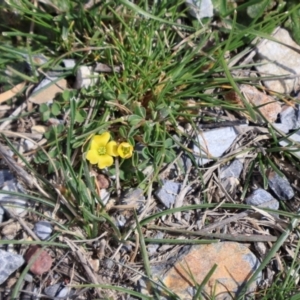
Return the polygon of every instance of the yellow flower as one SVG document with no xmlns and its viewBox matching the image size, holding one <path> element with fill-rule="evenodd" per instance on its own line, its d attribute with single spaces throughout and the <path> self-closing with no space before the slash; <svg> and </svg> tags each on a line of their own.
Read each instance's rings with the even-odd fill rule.
<svg viewBox="0 0 300 300">
<path fill-rule="evenodd" d="M 118 146 L 117 151 L 120 156 L 121 157 L 125 159 L 130 158 L 132 156 L 133 150 L 133 146 L 126 142 L 123 142 Z"/>
<path fill-rule="evenodd" d="M 108 132 L 104 132 L 103 134 L 99 135 L 95 135 L 92 139 L 90 148 L 88 152 L 87 151 L 86 159 L 92 164 L 98 164 L 98 167 L 101 169 L 111 166 L 113 163 L 113 156 L 118 156 L 117 147 L 117 143 L 114 141 L 109 141 L 110 139 L 110 133 Z"/>
</svg>

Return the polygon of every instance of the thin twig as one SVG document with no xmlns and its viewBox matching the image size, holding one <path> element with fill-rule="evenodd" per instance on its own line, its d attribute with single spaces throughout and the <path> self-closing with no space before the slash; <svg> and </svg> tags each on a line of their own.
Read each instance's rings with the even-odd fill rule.
<svg viewBox="0 0 300 300">
<path fill-rule="evenodd" d="M 17 163 L 10 155 L 10 154 L 6 148 L 1 144 L 0 145 L 0 153 L 1 157 L 6 163 L 10 170 L 15 176 L 20 177 L 31 189 L 35 185 L 34 183 L 36 180 L 21 167 L 17 164 Z"/>
<path fill-rule="evenodd" d="M 148 192 L 147 202 L 143 211 L 139 216 L 138 219 L 138 221 L 142 220 L 144 216 L 148 211 L 151 203 L 152 195 L 152 182 L 151 180 L 149 185 Z M 129 231 L 124 238 L 124 241 L 126 241 L 128 237 L 130 237 L 132 233 L 135 230 L 132 230 L 136 227 L 136 223 L 135 222 Z M 116 257 L 120 250 L 123 246 L 123 244 L 121 244 L 117 249 L 113 255 L 112 255 L 111 259 L 113 259 Z"/>
<path fill-rule="evenodd" d="M 22 110 L 26 108 L 27 104 L 25 101 L 24 103 L 23 103 L 17 108 L 15 110 L 9 117 L 9 119 L 1 124 L 0 126 L 0 130 L 4 130 L 14 119 L 17 116 L 22 112 Z"/>
<path fill-rule="evenodd" d="M 149 229 L 164 231 L 170 232 L 176 234 L 191 236 L 201 236 L 215 238 L 219 239 L 236 241 L 247 242 L 273 242 L 277 241 L 278 238 L 276 236 L 272 236 L 254 235 L 236 234 L 232 235 L 233 234 L 227 234 L 209 233 L 205 230 L 201 230 L 195 231 L 185 230 L 175 229 L 167 227 L 162 227 L 154 225 L 150 225 L 146 227 Z"/>
<path fill-rule="evenodd" d="M 66 243 L 67 243 L 73 252 L 75 253 L 82 265 L 87 274 L 88 278 L 90 282 L 97 285 L 97 284 L 102 283 L 103 285 L 103 282 L 98 282 L 100 281 L 99 278 L 97 279 L 90 267 L 88 262 L 84 255 L 80 252 L 79 248 L 70 240 L 66 238 L 65 239 Z M 98 295 L 98 297 L 102 299 L 102 296 L 101 291 L 99 288 L 95 288 L 96 292 Z"/>
<path fill-rule="evenodd" d="M 186 186 L 188 179 L 188 177 L 191 171 L 192 166 L 190 166 L 187 171 L 183 182 L 182 185 L 181 190 L 177 196 L 175 200 L 174 208 L 177 208 L 182 206 L 184 198 L 185 198 L 186 194 L 190 191 L 192 183 L 191 183 Z M 174 213 L 175 218 L 179 221 L 181 221 L 181 212 L 178 212 Z"/>
<path fill-rule="evenodd" d="M 70 240 L 74 243 L 83 243 L 92 244 L 92 243 L 97 241 L 103 238 L 103 237 L 107 235 L 107 232 L 104 232 L 104 233 L 99 236 L 99 237 L 92 239 L 75 240 Z"/>
<path fill-rule="evenodd" d="M 29 228 L 24 220 L 18 215 L 13 212 L 13 210 L 7 207 L 5 208 L 8 212 L 14 219 L 18 221 L 23 228 L 34 240 L 39 241 L 41 241 L 40 240 L 34 232 Z"/>
</svg>

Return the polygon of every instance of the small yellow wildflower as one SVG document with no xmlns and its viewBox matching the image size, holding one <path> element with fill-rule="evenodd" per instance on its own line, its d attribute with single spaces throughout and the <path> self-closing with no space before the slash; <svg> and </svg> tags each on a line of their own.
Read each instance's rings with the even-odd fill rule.
<svg viewBox="0 0 300 300">
<path fill-rule="evenodd" d="M 86 159 L 92 164 L 98 164 L 99 169 L 103 169 L 112 165 L 113 163 L 113 156 L 118 156 L 117 148 L 117 144 L 116 141 L 109 141 L 111 136 L 109 132 L 104 132 L 103 134 L 99 135 L 95 135 L 92 139 L 90 148 L 88 152 L 87 151 Z"/>
<path fill-rule="evenodd" d="M 126 142 L 123 142 L 118 146 L 117 151 L 120 157 L 126 159 L 131 157 L 133 152 L 133 146 Z"/>
</svg>

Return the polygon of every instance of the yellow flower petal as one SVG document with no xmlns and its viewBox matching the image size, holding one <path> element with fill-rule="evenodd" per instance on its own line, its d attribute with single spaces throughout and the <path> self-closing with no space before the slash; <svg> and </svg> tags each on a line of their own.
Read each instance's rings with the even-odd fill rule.
<svg viewBox="0 0 300 300">
<path fill-rule="evenodd" d="M 112 141 L 108 142 L 108 143 L 106 147 L 107 154 L 111 156 L 119 156 L 117 149 L 117 145 L 116 141 Z"/>
<path fill-rule="evenodd" d="M 99 155 L 97 151 L 93 149 L 92 149 L 88 151 L 86 157 L 86 158 L 91 164 L 95 164 L 98 163 L 99 159 Z"/>
<path fill-rule="evenodd" d="M 103 169 L 112 165 L 113 164 L 113 160 L 112 156 L 110 156 L 106 154 L 104 155 L 99 156 L 98 165 L 99 169 Z"/>
<path fill-rule="evenodd" d="M 119 155 L 123 158 L 126 159 L 131 157 L 133 152 L 133 146 L 126 142 L 124 142 L 119 145 L 117 150 Z"/>
<path fill-rule="evenodd" d="M 110 133 L 108 132 L 104 132 L 104 133 L 100 135 L 96 135 L 92 138 L 91 145 L 91 149 L 96 150 L 100 147 L 105 147 L 107 144 L 110 138 Z"/>
</svg>

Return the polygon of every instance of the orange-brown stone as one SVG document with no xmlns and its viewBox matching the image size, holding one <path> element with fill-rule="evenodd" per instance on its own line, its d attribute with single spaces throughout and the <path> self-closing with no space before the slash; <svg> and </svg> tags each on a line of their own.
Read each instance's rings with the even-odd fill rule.
<svg viewBox="0 0 300 300">
<path fill-rule="evenodd" d="M 51 257 L 46 251 L 42 250 L 41 249 L 40 247 L 36 245 L 31 245 L 33 246 L 30 246 L 26 253 L 24 257 L 27 263 L 32 263 L 30 270 L 33 274 L 37 275 L 41 275 L 47 272 L 51 269 L 52 263 L 53 262 Z M 34 260 L 33 264 L 32 260 Z"/>
<path fill-rule="evenodd" d="M 196 246 L 192 247 L 191 251 L 176 262 L 173 268 L 168 271 L 163 279 L 165 285 L 182 299 L 192 299 L 192 297 L 188 292 L 188 288 L 195 286 L 195 281 L 200 285 L 205 277 L 215 264 L 219 265 L 203 290 L 211 297 L 218 296 L 214 299 L 225 299 L 230 293 L 233 298 L 236 293 L 247 281 L 258 266 L 258 261 L 248 248 L 241 244 L 233 242 L 221 242 L 210 244 Z M 250 290 L 255 290 L 256 283 L 255 282 Z"/>
</svg>

